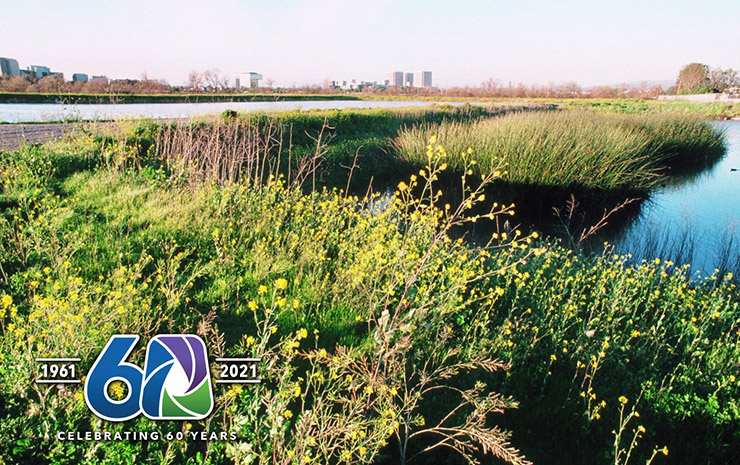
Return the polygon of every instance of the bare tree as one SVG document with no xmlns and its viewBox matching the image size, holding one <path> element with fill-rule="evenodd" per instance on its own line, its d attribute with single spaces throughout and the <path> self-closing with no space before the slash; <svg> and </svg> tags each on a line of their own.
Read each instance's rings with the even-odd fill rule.
<svg viewBox="0 0 740 465">
<path fill-rule="evenodd" d="M 728 88 L 740 85 L 740 76 L 738 76 L 738 72 L 730 68 L 726 69 L 716 68 L 710 72 L 710 86 L 724 93 Z"/>
<path fill-rule="evenodd" d="M 499 89 L 501 86 L 500 81 L 495 79 L 492 77 L 487 80 L 481 83 L 481 86 L 484 90 L 489 91 L 493 91 Z"/>
<path fill-rule="evenodd" d="M 9 92 L 23 92 L 27 90 L 31 83 L 26 77 L 14 76 L 8 77 L 4 76 L 0 78 L 0 91 Z"/>
<path fill-rule="evenodd" d="M 110 85 L 107 81 L 103 80 L 98 80 L 92 81 L 92 80 L 85 83 L 83 88 L 85 93 L 91 93 L 96 94 L 105 93 L 109 91 Z"/>
<path fill-rule="evenodd" d="M 188 78 L 188 88 L 192 90 L 197 90 L 199 91 L 203 89 L 203 85 L 204 81 L 203 73 L 194 70 L 189 73 Z"/>
<path fill-rule="evenodd" d="M 62 77 L 58 75 L 49 75 L 51 76 L 46 76 L 37 81 L 37 82 L 28 88 L 27 91 L 35 92 L 48 93 L 58 93 L 63 91 L 64 87 L 64 81 Z"/>
<path fill-rule="evenodd" d="M 564 83 L 560 86 L 561 92 L 568 96 L 578 96 L 581 92 L 581 88 L 577 82 L 573 81 L 569 81 Z"/>
<path fill-rule="evenodd" d="M 647 95 L 648 96 L 652 98 L 656 98 L 660 95 L 664 93 L 664 91 L 662 87 L 658 84 L 657 84 L 653 86 L 648 90 Z"/>
<path fill-rule="evenodd" d="M 229 79 L 228 75 L 222 75 L 219 69 L 215 68 L 204 71 L 202 75 L 205 82 L 210 89 L 215 90 L 224 90 L 228 88 L 230 79 Z"/>
<path fill-rule="evenodd" d="M 168 93 L 172 89 L 164 79 L 159 80 L 149 79 L 146 73 L 142 73 L 141 79 L 137 82 L 132 83 L 132 92 L 139 94 L 155 94 Z"/>
</svg>

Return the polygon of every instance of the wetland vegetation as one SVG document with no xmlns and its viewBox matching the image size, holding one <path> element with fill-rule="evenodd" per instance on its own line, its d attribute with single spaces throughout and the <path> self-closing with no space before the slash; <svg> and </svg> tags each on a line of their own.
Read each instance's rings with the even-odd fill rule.
<svg viewBox="0 0 740 465">
<path fill-rule="evenodd" d="M 607 114 L 594 110 L 562 111 L 540 104 L 521 108 L 463 106 L 426 109 L 301 112 L 255 115 L 226 114 L 215 120 L 185 124 L 130 121 L 101 135 L 98 129 L 66 141 L 0 154 L 0 359 L 0 455 L 8 462 L 127 463 L 132 456 L 144 463 L 464 463 L 466 459 L 486 463 L 730 463 L 740 458 L 740 297 L 731 273 L 695 277 L 687 266 L 657 258 L 637 264 L 607 248 L 588 255 L 534 229 L 499 228 L 471 243 L 463 233 L 467 228 L 506 223 L 532 205 L 506 198 L 513 186 L 534 186 L 551 196 L 588 193 L 600 212 L 599 192 L 646 193 L 677 167 L 701 166 L 722 156 L 723 136 L 705 122 L 684 116 Z M 200 422 L 157 422 L 144 418 L 103 426 L 108 431 L 235 431 L 239 442 L 60 442 L 47 439 L 57 431 L 102 429 L 99 420 L 87 409 L 80 390 L 34 385 L 33 358 L 48 355 L 78 355 L 87 370 L 111 334 L 136 333 L 145 338 L 162 333 L 199 333 L 215 356 L 262 356 L 263 385 L 215 389 L 217 415 Z M 138 347 L 131 359 L 140 363 L 144 351 Z"/>
</svg>

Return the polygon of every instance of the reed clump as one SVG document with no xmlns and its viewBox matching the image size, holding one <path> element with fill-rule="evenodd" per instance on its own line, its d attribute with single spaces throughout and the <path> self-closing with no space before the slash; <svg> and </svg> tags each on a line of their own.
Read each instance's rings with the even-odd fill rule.
<svg viewBox="0 0 740 465">
<path fill-rule="evenodd" d="M 484 173 L 504 166 L 507 181 L 513 184 L 609 190 L 646 190 L 655 185 L 670 166 L 695 164 L 697 156 L 703 159 L 719 157 L 724 151 L 724 137 L 705 121 L 679 116 L 655 114 L 651 115 L 605 114 L 588 111 L 563 111 L 514 114 L 477 122 L 457 122 L 420 126 L 401 130 L 393 143 L 397 155 L 406 162 L 417 165 L 426 160 L 425 147 L 430 137 L 435 136 L 448 150 L 450 167 L 459 170 L 468 155 L 474 153 L 478 173 Z"/>
</svg>

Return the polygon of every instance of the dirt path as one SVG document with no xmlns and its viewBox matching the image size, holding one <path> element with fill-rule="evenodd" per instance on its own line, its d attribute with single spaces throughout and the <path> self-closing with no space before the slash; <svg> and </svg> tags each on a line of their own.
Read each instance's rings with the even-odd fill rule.
<svg viewBox="0 0 740 465">
<path fill-rule="evenodd" d="M 66 135 L 71 134 L 84 128 L 88 131 L 96 132 L 116 127 L 120 123 L 113 121 L 106 122 L 83 122 L 61 123 L 44 123 L 32 124 L 22 123 L 0 124 L 0 151 L 13 151 L 18 149 L 24 142 L 29 143 L 38 143 L 42 144 L 51 140 L 58 139 Z M 155 120 L 164 123 L 182 123 L 190 121 L 190 119 L 180 118 L 163 118 Z M 209 121 L 209 118 L 203 117 L 201 121 Z"/>
<path fill-rule="evenodd" d="M 0 124 L 0 151 L 10 151 L 17 150 L 24 142 L 33 143 L 43 143 L 58 138 L 75 130 L 78 126 L 72 123 L 46 123 L 42 124 Z"/>
</svg>

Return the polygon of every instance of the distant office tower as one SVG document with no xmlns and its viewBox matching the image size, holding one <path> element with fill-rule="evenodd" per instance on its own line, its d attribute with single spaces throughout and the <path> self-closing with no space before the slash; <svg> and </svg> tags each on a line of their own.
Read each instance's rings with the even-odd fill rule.
<svg viewBox="0 0 740 465">
<path fill-rule="evenodd" d="M 408 87 L 413 87 L 414 85 L 414 73 L 410 72 L 406 73 L 405 74 L 405 86 Z"/>
<path fill-rule="evenodd" d="M 255 88 L 259 87 L 259 81 L 264 78 L 261 74 L 254 72 L 247 73 L 239 73 L 235 79 L 235 88 L 239 89 L 244 88 Z"/>
<path fill-rule="evenodd" d="M 37 65 L 30 65 L 29 68 L 29 74 L 33 77 L 40 79 L 47 76 L 52 75 L 49 67 Z"/>
<path fill-rule="evenodd" d="M 88 82 L 88 75 L 84 73 L 74 73 L 72 77 L 72 82 Z"/>
<path fill-rule="evenodd" d="M 389 72 L 387 78 L 390 86 L 403 87 L 404 85 L 404 73 L 402 72 Z"/>
<path fill-rule="evenodd" d="M 93 75 L 90 80 L 92 82 L 103 82 L 107 83 L 109 81 L 108 80 L 107 76 L 103 75 Z"/>
<path fill-rule="evenodd" d="M 414 87 L 432 87 L 432 71 L 420 71 L 414 73 L 413 81 Z"/>
<path fill-rule="evenodd" d="M 13 76 L 19 76 L 21 75 L 19 67 L 17 60 L 9 58 L 0 58 L 0 74 L 4 75 Z"/>
</svg>

